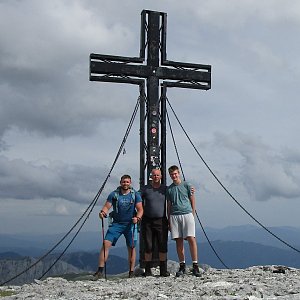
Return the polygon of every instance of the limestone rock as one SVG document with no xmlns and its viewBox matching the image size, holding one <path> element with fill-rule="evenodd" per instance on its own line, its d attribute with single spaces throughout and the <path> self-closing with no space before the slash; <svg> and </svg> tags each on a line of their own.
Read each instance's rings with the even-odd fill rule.
<svg viewBox="0 0 300 300">
<path fill-rule="evenodd" d="M 257 266 L 245 269 L 219 269 L 209 268 L 204 271 L 201 277 L 195 277 L 191 275 L 185 275 L 176 279 L 173 271 L 170 277 L 158 277 L 160 276 L 126 278 L 108 277 L 108 280 L 102 279 L 95 281 L 87 280 L 71 281 L 61 278 L 50 278 L 21 286 L 11 286 L 1 287 L 1 290 L 7 290 L 14 291 L 15 295 L 4 297 L 1 299 L 27 300 L 46 299 L 67 300 L 122 299 L 222 299 L 247 299 L 251 300 L 260 299 L 283 299 L 287 300 L 300 299 L 300 270 L 281 266 Z M 275 270 L 284 270 L 284 272 L 272 272 Z"/>
</svg>

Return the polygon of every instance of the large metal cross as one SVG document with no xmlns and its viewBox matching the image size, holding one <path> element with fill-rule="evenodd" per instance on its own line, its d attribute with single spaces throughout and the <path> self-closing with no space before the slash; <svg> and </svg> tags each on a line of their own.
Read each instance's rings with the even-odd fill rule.
<svg viewBox="0 0 300 300">
<path fill-rule="evenodd" d="M 140 57 L 128 57 L 97 54 L 90 54 L 90 81 L 96 81 L 111 82 L 135 84 L 140 86 L 140 97 L 141 101 L 140 114 L 140 186 L 145 185 L 145 170 L 147 167 L 147 181 L 149 184 L 151 170 L 154 168 L 161 168 L 163 176 L 162 183 L 166 183 L 166 91 L 167 87 L 173 87 L 199 89 L 207 90 L 211 88 L 211 66 L 207 65 L 172 61 L 167 60 L 166 49 L 166 42 L 167 14 L 162 12 L 143 10 L 141 16 Z M 145 141 L 145 122 L 147 122 L 147 141 Z M 145 90 L 145 81 L 146 79 L 147 94 Z M 147 48 L 147 58 L 144 56 Z M 161 130 L 161 137 L 158 135 Z M 161 85 L 161 94 L 159 90 Z"/>
</svg>

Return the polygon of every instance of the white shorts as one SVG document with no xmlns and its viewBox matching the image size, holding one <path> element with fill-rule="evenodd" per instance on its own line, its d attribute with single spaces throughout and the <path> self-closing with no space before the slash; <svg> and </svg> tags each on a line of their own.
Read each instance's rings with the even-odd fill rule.
<svg viewBox="0 0 300 300">
<path fill-rule="evenodd" d="M 189 236 L 195 237 L 195 221 L 194 217 L 192 213 L 188 213 L 190 214 L 178 215 L 170 215 L 170 225 L 171 237 L 172 239 L 181 238 L 185 238 Z"/>
</svg>

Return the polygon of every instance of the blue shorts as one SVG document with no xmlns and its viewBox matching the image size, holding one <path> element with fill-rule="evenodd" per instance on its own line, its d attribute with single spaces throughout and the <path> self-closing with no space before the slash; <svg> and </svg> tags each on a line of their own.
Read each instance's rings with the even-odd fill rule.
<svg viewBox="0 0 300 300">
<path fill-rule="evenodd" d="M 112 242 L 112 246 L 115 246 L 116 243 L 122 234 L 123 234 L 126 240 L 126 245 L 129 247 L 135 247 L 137 243 L 137 235 L 138 237 L 137 230 L 137 224 L 134 224 L 130 222 L 131 223 L 112 223 L 109 227 L 106 234 L 105 239 L 105 240 Z M 134 244 L 134 245 L 131 244 L 135 243 Z"/>
</svg>

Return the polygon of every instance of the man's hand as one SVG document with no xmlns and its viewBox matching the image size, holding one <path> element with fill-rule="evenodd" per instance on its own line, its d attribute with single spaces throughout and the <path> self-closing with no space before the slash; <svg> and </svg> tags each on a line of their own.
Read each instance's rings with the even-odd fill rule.
<svg viewBox="0 0 300 300">
<path fill-rule="evenodd" d="M 192 185 L 191 190 L 191 191 L 192 196 L 195 192 L 196 191 L 194 187 Z"/>
<path fill-rule="evenodd" d="M 99 218 L 102 219 L 107 217 L 107 215 L 102 209 L 99 213 Z"/>
<path fill-rule="evenodd" d="M 138 224 L 136 223 L 140 222 L 141 218 L 136 216 L 132 218 L 133 225 L 134 224 Z"/>
</svg>

